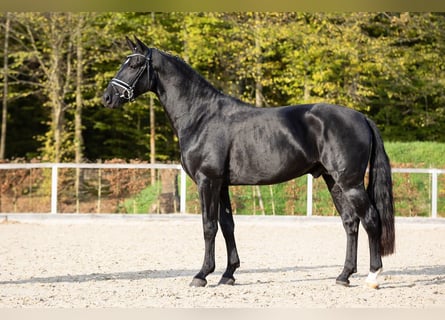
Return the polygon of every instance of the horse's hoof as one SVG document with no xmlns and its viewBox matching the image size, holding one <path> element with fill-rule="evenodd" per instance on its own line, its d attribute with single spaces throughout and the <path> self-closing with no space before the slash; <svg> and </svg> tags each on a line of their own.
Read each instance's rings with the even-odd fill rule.
<svg viewBox="0 0 445 320">
<path fill-rule="evenodd" d="M 231 277 L 232 278 L 222 277 L 220 281 L 219 280 L 219 285 L 234 285 L 235 283 L 235 278 Z"/>
<path fill-rule="evenodd" d="M 382 272 L 382 267 L 375 272 L 370 272 L 365 282 L 366 286 L 373 289 L 378 289 L 379 287 L 379 285 L 377 279 L 378 275 Z"/>
<path fill-rule="evenodd" d="M 367 281 L 365 282 L 366 286 L 367 287 L 373 289 L 379 289 L 379 284 L 376 282 Z"/>
<path fill-rule="evenodd" d="M 190 287 L 205 287 L 207 285 L 207 281 L 204 279 L 197 278 L 193 278 L 192 282 L 190 283 Z"/>
<path fill-rule="evenodd" d="M 347 287 L 349 287 L 350 283 L 350 281 L 346 279 L 347 280 L 336 279 L 336 284 L 339 285 Z"/>
</svg>

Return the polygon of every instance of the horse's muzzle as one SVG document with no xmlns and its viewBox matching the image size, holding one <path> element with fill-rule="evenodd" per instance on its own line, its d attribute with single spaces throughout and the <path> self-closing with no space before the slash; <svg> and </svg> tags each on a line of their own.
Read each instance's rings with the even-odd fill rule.
<svg viewBox="0 0 445 320">
<path fill-rule="evenodd" d="M 110 108 L 114 108 L 118 107 L 119 98 L 111 93 L 110 93 L 108 89 L 103 95 L 102 98 L 102 104 L 106 107 Z"/>
<path fill-rule="evenodd" d="M 112 102 L 112 98 L 110 94 L 106 92 L 105 92 L 102 97 L 102 102 L 104 106 L 108 107 Z"/>
</svg>

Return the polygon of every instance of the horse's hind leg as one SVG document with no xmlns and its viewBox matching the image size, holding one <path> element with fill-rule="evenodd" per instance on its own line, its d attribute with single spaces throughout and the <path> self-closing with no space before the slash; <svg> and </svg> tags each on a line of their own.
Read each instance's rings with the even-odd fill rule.
<svg viewBox="0 0 445 320">
<path fill-rule="evenodd" d="M 380 218 L 377 211 L 371 202 L 362 183 L 354 188 L 344 190 L 344 195 L 348 202 L 354 209 L 368 235 L 370 258 L 370 273 L 367 280 L 367 284 L 376 289 L 378 286 L 376 278 L 382 268 L 382 263 L 380 247 L 381 228 L 380 223 Z"/>
<path fill-rule="evenodd" d="M 357 272 L 357 255 L 358 237 L 359 225 L 360 221 L 358 217 L 351 211 L 347 210 L 343 210 L 341 216 L 344 228 L 346 232 L 347 238 L 346 256 L 343 270 L 341 274 L 337 277 L 336 282 L 338 284 L 347 286 L 349 283 L 349 278 L 352 274 Z"/>
<path fill-rule="evenodd" d="M 240 266 L 240 262 L 236 246 L 234 234 L 234 223 L 229 195 L 228 186 L 223 186 L 221 190 L 219 222 L 224 236 L 227 249 L 227 267 L 219 283 L 233 285 L 235 281 L 235 279 L 233 275 L 236 269 Z"/>
<path fill-rule="evenodd" d="M 360 219 L 354 212 L 343 195 L 343 192 L 330 175 L 322 175 L 328 187 L 337 210 L 341 216 L 344 228 L 346 232 L 347 239 L 346 256 L 343 271 L 336 279 L 336 283 L 345 286 L 349 285 L 349 278 L 353 273 L 357 272 L 357 256 L 358 234 Z"/>
</svg>

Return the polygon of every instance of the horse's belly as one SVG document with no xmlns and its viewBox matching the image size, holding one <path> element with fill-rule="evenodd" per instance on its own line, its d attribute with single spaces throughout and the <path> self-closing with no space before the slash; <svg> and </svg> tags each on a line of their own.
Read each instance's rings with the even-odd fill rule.
<svg viewBox="0 0 445 320">
<path fill-rule="evenodd" d="M 302 175 L 308 172 L 310 165 L 305 160 L 300 157 L 293 157 L 289 159 L 284 159 L 282 155 L 270 155 L 264 154 L 251 158 L 247 158 L 242 161 L 231 161 L 229 167 L 229 181 L 231 185 L 256 185 L 273 184 L 287 181 Z"/>
<path fill-rule="evenodd" d="M 280 183 L 285 182 L 300 176 L 305 173 L 292 173 L 294 174 L 278 175 L 262 174 L 258 174 L 254 176 L 240 176 L 230 177 L 229 185 L 268 185 Z"/>
</svg>

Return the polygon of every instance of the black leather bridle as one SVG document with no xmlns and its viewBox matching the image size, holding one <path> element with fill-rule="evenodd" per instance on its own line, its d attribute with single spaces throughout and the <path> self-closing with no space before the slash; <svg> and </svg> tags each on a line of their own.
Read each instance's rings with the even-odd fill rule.
<svg viewBox="0 0 445 320">
<path fill-rule="evenodd" d="M 145 70 L 147 71 L 147 78 L 150 83 L 150 69 L 152 69 L 151 63 L 152 59 L 152 50 L 148 50 L 147 56 L 139 53 L 135 53 L 127 56 L 127 60 L 124 64 L 128 63 L 130 58 L 139 56 L 144 58 L 145 62 L 139 69 L 135 77 L 130 81 L 128 83 L 117 78 L 113 78 L 111 81 L 111 85 L 116 89 L 116 95 L 131 102 L 134 100 L 134 90 L 136 85 L 142 76 Z M 121 88 L 122 90 L 121 92 L 115 87 Z"/>
</svg>

